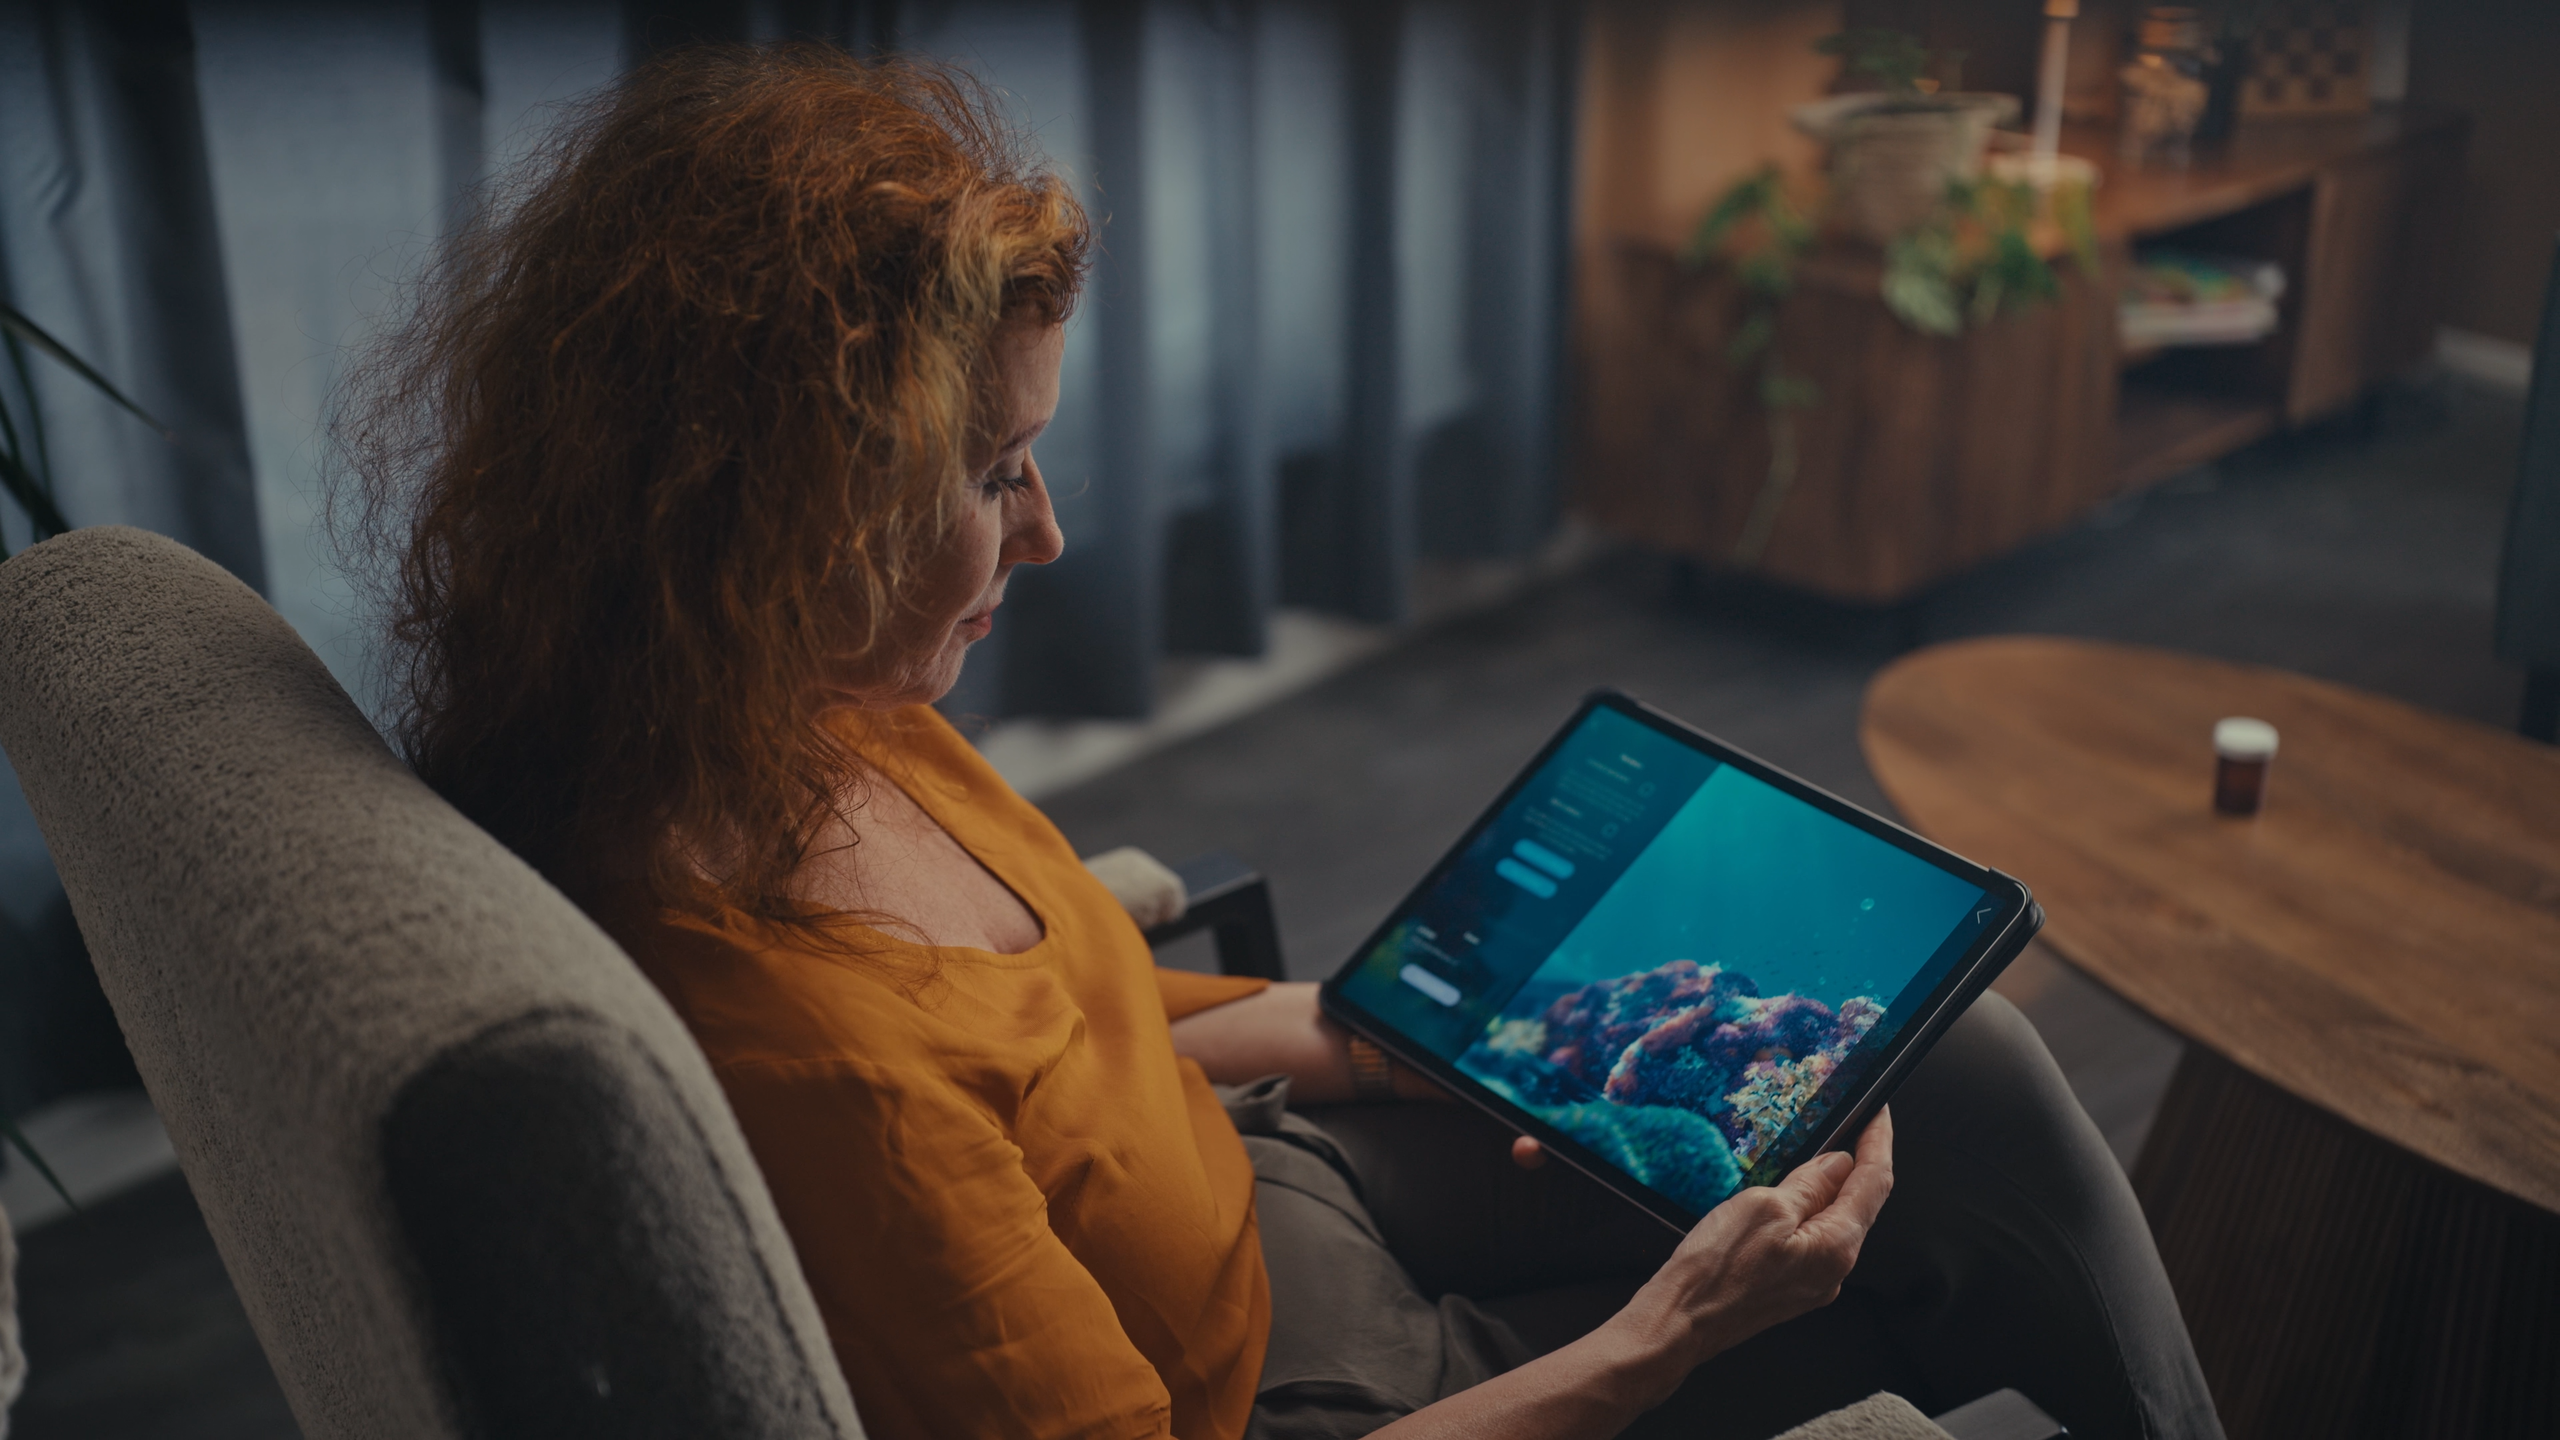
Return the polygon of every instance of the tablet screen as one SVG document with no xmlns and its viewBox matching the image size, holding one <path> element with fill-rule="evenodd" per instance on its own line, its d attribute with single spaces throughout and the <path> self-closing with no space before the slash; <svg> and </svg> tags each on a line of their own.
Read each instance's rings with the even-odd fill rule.
<svg viewBox="0 0 2560 1440">
<path fill-rule="evenodd" d="M 1770 1183 L 1800 1159 L 1798 1140 L 1851 1093 L 2008 904 L 1939 864 L 1608 704 L 1595 703 L 1355 957 L 1333 987 L 1362 1011 L 1685 1211 L 1700 1215 L 1744 1185 Z"/>
</svg>

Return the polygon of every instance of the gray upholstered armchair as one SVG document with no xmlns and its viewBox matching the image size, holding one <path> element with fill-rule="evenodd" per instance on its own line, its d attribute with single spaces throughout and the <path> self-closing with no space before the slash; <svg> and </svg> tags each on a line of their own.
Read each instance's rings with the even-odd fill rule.
<svg viewBox="0 0 2560 1440">
<path fill-rule="evenodd" d="M 240 1296 L 305 1434 L 311 1437 L 859 1437 L 862 1426 L 763 1182 L 701 1053 L 636 967 L 574 906 L 410 775 L 287 624 L 248 589 L 180 544 L 136 530 L 103 527 L 58 537 L 0 565 L 0 737 L 42 825 L 103 982 Z M 1891 1396 L 1815 1423 L 1830 1436 L 1945 1436 Z M 1276 965 L 1249 937 L 1256 899 L 1193 907 L 1199 923 L 1237 931 L 1235 964 Z M 1202 870 L 1193 885 L 1210 902 L 1250 889 Z"/>
</svg>

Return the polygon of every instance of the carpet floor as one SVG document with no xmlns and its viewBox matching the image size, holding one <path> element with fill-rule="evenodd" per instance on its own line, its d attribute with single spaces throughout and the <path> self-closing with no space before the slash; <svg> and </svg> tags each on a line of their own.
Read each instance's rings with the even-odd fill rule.
<svg viewBox="0 0 2560 1440">
<path fill-rule="evenodd" d="M 1887 615 L 1831 608 L 1618 555 L 1493 611 L 1450 624 L 1274 706 L 1052 798 L 1046 807 L 1082 852 L 1135 843 L 1171 860 L 1218 848 L 1245 856 L 1271 876 L 1292 974 L 1318 978 L 1336 966 L 1592 686 L 1621 687 L 1858 803 L 1887 810 L 1857 746 L 1859 699 L 1871 675 L 1912 644 L 1999 633 L 2067 634 L 2146 644 L 2293 669 L 2501 726 L 2514 722 L 2522 677 L 2491 657 L 2492 590 L 2521 418 L 2513 401 L 2452 388 L 2394 395 L 2374 428 L 2291 435 L 2110 509 L 2083 526 L 1947 584 L 1921 604 Z M 21 1295 L 31 1383 L 12 1420 L 16 1440 L 281 1440 L 296 1433 L 181 1181 L 171 1176 L 26 1236 Z M 2109 1142 L 2130 1161 L 2177 1054 L 2176 1040 L 2049 957 L 2030 951 L 2001 983 L 2034 1020 Z"/>
</svg>

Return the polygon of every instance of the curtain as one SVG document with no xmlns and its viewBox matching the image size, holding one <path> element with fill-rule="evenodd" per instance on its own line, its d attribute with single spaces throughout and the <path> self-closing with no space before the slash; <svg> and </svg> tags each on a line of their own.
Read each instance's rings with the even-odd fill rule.
<svg viewBox="0 0 2560 1440">
<path fill-rule="evenodd" d="M 39 365 L 34 401 L 46 418 L 62 507 L 73 524 L 133 523 L 181 538 L 262 590 L 361 699 L 371 700 L 361 617 L 318 522 L 331 389 L 478 182 L 522 156 L 564 102 L 654 51 L 691 41 L 807 38 L 949 60 L 980 74 L 1078 191 L 1099 224 L 1098 269 L 1069 337 L 1060 414 L 1039 447 L 1069 546 L 1058 564 L 1024 572 L 949 708 L 976 715 L 1142 716 L 1164 654 L 1258 655 L 1278 605 L 1399 621 L 1418 556 L 1522 556 L 1547 536 L 1555 517 L 1575 17 L 1568 0 L 913 0 L 903 3 L 201 0 L 196 4 L 0 0 L 0 289 L 170 425 L 166 441 Z M 50 866 L 13 782 L 0 795 L 0 945 L 30 954 L 64 926 Z"/>
<path fill-rule="evenodd" d="M 1056 565 L 1018 573 L 998 627 L 950 705 L 983 714 L 1143 716 L 1160 653 L 1258 655 L 1275 605 L 1296 604 L 1386 623 L 1402 619 L 1417 555 L 1511 556 L 1532 550 L 1554 522 L 1574 30 L 1567 7 L 1549 0 L 1349 4 L 1266 3 L 907 6 L 889 34 L 899 48 L 968 64 L 999 86 L 1103 222 L 1100 264 L 1070 340 L 1060 415 L 1040 448 L 1069 548 Z"/>
</svg>

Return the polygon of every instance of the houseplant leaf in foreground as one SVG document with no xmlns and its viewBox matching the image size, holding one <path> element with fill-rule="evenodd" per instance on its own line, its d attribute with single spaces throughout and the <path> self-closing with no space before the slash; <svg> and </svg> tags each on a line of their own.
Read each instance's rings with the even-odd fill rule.
<svg viewBox="0 0 2560 1440">
<path fill-rule="evenodd" d="M 102 375 L 14 307 L 0 302 L 0 331 L 43 353 L 71 370 L 109 399 L 168 438 L 168 428 L 120 391 Z"/>
<path fill-rule="evenodd" d="M 75 1210 L 80 1208 L 63 1183 L 50 1166 L 26 1138 L 14 1121 L 0 1118 L 0 1138 L 4 1138 L 32 1164 L 66 1205 Z"/>
</svg>

